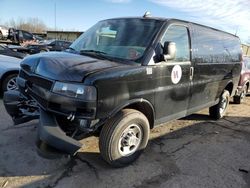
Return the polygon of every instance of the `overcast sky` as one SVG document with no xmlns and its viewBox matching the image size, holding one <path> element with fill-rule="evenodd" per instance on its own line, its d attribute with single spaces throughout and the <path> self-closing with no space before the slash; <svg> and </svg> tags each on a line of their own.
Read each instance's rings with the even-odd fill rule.
<svg viewBox="0 0 250 188">
<path fill-rule="evenodd" d="M 16 20 L 22 18 L 38 17 L 48 26 L 52 29 L 56 27 L 65 30 L 75 30 L 84 31 L 97 22 L 97 21 L 108 18 L 127 16 L 142 16 L 145 11 L 150 11 L 153 16 L 161 17 L 182 19 L 195 22 L 224 30 L 233 34 L 237 33 L 240 37 L 243 43 L 250 40 L 250 0 L 94 0 L 90 1 L 74 0 L 0 0 L 0 24 L 4 24 L 12 18 Z"/>
</svg>

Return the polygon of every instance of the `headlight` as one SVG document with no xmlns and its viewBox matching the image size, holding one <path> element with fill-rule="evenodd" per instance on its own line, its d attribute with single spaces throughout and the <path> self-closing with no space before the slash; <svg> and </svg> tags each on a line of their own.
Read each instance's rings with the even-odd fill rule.
<svg viewBox="0 0 250 188">
<path fill-rule="evenodd" d="M 67 96 L 69 97 L 82 99 L 87 100 L 96 100 L 97 96 L 96 88 L 92 86 L 87 86 L 79 84 L 75 84 L 59 82 L 55 82 L 52 92 Z"/>
</svg>

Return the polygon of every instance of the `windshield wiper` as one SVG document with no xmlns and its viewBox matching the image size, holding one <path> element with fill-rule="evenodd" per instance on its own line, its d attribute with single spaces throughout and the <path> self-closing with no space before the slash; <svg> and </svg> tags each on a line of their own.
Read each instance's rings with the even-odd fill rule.
<svg viewBox="0 0 250 188">
<path fill-rule="evenodd" d="M 113 61 L 113 59 L 112 59 L 108 56 L 106 52 L 104 52 L 96 50 L 81 50 L 80 53 L 82 55 L 88 55 L 96 58 L 105 59 Z"/>
<path fill-rule="evenodd" d="M 106 53 L 101 51 L 95 50 L 82 50 L 81 49 L 80 54 L 90 53 L 101 54 L 108 54 Z"/>
<path fill-rule="evenodd" d="M 76 51 L 74 48 L 70 47 L 66 48 L 74 51 Z"/>
<path fill-rule="evenodd" d="M 67 48 L 63 51 L 71 51 L 76 52 L 76 50 L 74 48 L 70 47 Z"/>
</svg>

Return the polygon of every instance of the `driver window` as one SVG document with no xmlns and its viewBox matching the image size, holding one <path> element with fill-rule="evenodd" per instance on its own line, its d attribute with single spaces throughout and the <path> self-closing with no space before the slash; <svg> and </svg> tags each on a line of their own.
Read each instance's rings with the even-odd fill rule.
<svg viewBox="0 0 250 188">
<path fill-rule="evenodd" d="M 165 44 L 163 43 L 167 41 L 170 42 L 174 42 L 176 45 L 176 56 L 174 60 L 172 61 L 190 61 L 190 56 L 188 31 L 186 27 L 177 25 L 173 25 L 169 27 L 165 33 L 161 41 L 162 46 Z"/>
</svg>

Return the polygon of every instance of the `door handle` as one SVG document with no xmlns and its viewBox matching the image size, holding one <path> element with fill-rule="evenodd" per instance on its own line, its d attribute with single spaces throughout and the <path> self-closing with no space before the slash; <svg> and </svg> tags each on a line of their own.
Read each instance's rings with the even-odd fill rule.
<svg viewBox="0 0 250 188">
<path fill-rule="evenodd" d="M 190 80 L 194 79 L 193 78 L 194 72 L 194 67 L 190 67 Z"/>
</svg>

